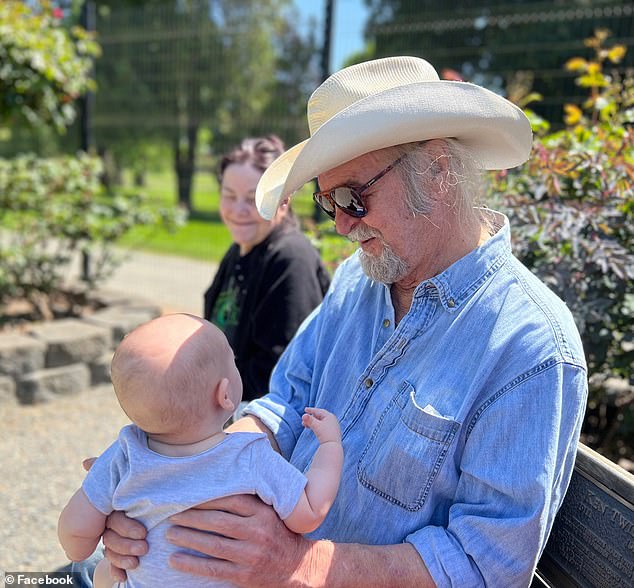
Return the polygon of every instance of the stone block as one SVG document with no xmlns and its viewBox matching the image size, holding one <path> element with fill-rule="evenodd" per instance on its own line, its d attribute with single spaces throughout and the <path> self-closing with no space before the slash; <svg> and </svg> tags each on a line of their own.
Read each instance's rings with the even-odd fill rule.
<svg viewBox="0 0 634 588">
<path fill-rule="evenodd" d="M 5 334 L 0 334 L 0 375 L 6 375 L 17 379 L 23 375 L 43 368 L 45 364 L 45 359 L 46 345 L 42 342 L 28 336 L 14 333 L 7 333 Z"/>
<path fill-rule="evenodd" d="M 76 394 L 88 389 L 90 385 L 90 370 L 85 364 L 76 364 L 42 370 L 26 375 L 17 382 L 17 394 L 19 402 L 23 404 L 34 404 L 49 401 L 57 396 Z"/>
<path fill-rule="evenodd" d="M 16 392 L 16 385 L 15 381 L 12 377 L 6 376 L 0 376 L 0 405 L 4 402 L 10 402 L 15 403 L 17 399 Z"/>
<path fill-rule="evenodd" d="M 110 350 L 96 360 L 90 363 L 91 383 L 93 386 L 111 382 L 111 376 L 110 367 L 113 354 Z"/>
<path fill-rule="evenodd" d="M 106 307 L 105 310 L 117 307 L 126 307 L 132 310 L 137 310 L 149 312 L 153 315 L 153 319 L 161 314 L 161 307 L 152 301 L 137 295 L 117 291 L 105 290 L 100 290 L 91 296 L 96 302 Z"/>
<path fill-rule="evenodd" d="M 128 333 L 140 325 L 153 319 L 160 315 L 160 310 L 156 307 L 150 305 L 146 307 L 142 306 L 116 306 L 98 311 L 83 319 L 86 323 L 110 329 L 112 336 L 112 342 L 114 346 L 118 345 L 124 337 Z"/>
<path fill-rule="evenodd" d="M 30 329 L 29 334 L 47 345 L 45 367 L 49 368 L 70 365 L 77 363 L 89 363 L 104 354 L 111 346 L 112 335 L 109 329 L 76 319 L 65 319 L 39 325 Z"/>
</svg>

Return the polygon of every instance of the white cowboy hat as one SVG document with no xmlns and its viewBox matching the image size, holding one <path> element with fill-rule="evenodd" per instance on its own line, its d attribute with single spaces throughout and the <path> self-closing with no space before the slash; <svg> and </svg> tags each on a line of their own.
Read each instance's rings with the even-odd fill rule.
<svg viewBox="0 0 634 588">
<path fill-rule="evenodd" d="M 495 93 L 471 83 L 441 80 L 433 67 L 421 58 L 402 56 L 375 60 L 351 66 L 333 74 L 316 89 L 308 101 L 307 114 L 311 137 L 289 149 L 274 161 L 261 177 L 256 190 L 256 204 L 262 217 L 269 219 L 273 217 L 281 201 L 318 175 L 368 152 L 391 146 L 430 139 L 454 137 L 469 149 L 478 165 L 484 169 L 505 169 L 519 165 L 528 159 L 531 150 L 532 134 L 529 121 L 520 108 Z"/>
</svg>

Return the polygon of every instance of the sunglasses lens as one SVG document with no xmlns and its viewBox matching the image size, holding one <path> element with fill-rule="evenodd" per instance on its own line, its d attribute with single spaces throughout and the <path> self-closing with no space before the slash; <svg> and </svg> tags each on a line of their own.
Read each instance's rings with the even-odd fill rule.
<svg viewBox="0 0 634 588">
<path fill-rule="evenodd" d="M 361 217 L 366 215 L 367 211 L 360 197 L 347 187 L 340 187 L 335 189 L 334 198 L 337 205 L 345 212 L 354 217 Z"/>
<path fill-rule="evenodd" d="M 313 199 L 330 218 L 335 219 L 335 206 L 333 201 L 325 194 L 321 192 L 313 194 Z"/>
<path fill-rule="evenodd" d="M 349 215 L 357 218 L 361 218 L 367 214 L 367 210 L 360 196 L 350 188 L 344 186 L 336 188 L 332 191 L 326 192 L 317 192 L 313 194 L 313 199 L 330 218 L 335 219 L 336 216 L 335 211 L 336 207 Z"/>
</svg>

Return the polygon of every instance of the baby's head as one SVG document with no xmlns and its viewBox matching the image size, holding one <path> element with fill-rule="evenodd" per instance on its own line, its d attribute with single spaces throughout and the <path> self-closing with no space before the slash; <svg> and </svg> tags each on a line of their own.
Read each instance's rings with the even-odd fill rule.
<svg viewBox="0 0 634 588">
<path fill-rule="evenodd" d="M 142 325 L 127 335 L 117 348 L 111 364 L 112 381 L 120 404 L 131 420 L 152 437 L 168 442 L 193 443 L 210 433 L 219 431 L 232 414 L 242 398 L 242 383 L 235 364 L 233 352 L 222 332 L 206 320 L 188 314 L 173 314 L 160 317 Z"/>
</svg>

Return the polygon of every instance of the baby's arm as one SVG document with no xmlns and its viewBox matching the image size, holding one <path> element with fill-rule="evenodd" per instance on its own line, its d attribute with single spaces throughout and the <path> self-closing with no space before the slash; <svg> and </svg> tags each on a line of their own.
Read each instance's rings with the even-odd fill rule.
<svg viewBox="0 0 634 588">
<path fill-rule="evenodd" d="M 303 425 L 313 430 L 320 444 L 316 452 L 311 465 L 306 475 L 308 481 L 296 507 L 284 522 L 289 529 L 297 533 L 309 533 L 321 525 L 335 499 L 340 481 L 343 462 L 343 452 L 340 427 L 337 418 L 331 413 L 325 410 L 307 407 L 302 419 Z"/>
<path fill-rule="evenodd" d="M 81 487 L 72 497 L 62 512 L 58 522 L 58 534 L 59 540 L 68 558 L 72 561 L 81 561 L 91 555 L 95 549 L 105 529 L 107 517 L 93 506 Z"/>
</svg>

